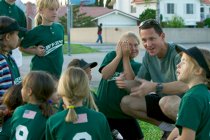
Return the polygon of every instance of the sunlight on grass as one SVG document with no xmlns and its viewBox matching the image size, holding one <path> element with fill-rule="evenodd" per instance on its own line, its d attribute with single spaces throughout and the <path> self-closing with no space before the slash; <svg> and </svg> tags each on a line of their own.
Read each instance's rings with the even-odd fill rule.
<svg viewBox="0 0 210 140">
<path fill-rule="evenodd" d="M 90 53 L 99 52 L 99 50 L 88 47 L 83 45 L 77 44 L 71 44 L 70 50 L 71 48 L 71 54 L 75 54 L 86 53 Z M 65 44 L 63 49 L 63 53 L 66 54 L 68 54 L 68 44 Z"/>
</svg>

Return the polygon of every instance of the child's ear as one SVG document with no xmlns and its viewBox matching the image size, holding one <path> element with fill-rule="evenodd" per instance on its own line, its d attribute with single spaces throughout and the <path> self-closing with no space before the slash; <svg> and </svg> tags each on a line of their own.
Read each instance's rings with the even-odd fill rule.
<svg viewBox="0 0 210 140">
<path fill-rule="evenodd" d="M 9 41 L 10 40 L 10 36 L 12 36 L 8 33 L 6 33 L 5 38 L 6 41 Z"/>
<path fill-rule="evenodd" d="M 27 92 L 28 96 L 31 96 L 32 94 L 32 89 L 31 88 L 27 88 Z"/>
<path fill-rule="evenodd" d="M 196 68 L 195 71 L 195 75 L 202 75 L 203 73 L 203 69 L 199 67 L 200 68 Z"/>
</svg>

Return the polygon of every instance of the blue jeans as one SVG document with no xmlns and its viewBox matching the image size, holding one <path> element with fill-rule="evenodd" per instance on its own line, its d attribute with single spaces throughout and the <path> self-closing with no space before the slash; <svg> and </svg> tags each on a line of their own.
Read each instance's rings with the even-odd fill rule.
<svg viewBox="0 0 210 140">
<path fill-rule="evenodd" d="M 100 40 L 101 45 L 103 43 L 102 36 L 101 34 L 98 34 L 98 38 L 96 42 L 98 43 Z"/>
</svg>

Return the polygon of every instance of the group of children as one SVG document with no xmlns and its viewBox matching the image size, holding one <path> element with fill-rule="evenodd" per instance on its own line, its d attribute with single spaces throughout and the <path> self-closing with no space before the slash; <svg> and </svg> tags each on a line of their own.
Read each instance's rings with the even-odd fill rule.
<svg viewBox="0 0 210 140">
<path fill-rule="evenodd" d="M 119 109 L 120 100 L 123 96 L 127 95 L 126 91 L 119 90 L 114 82 L 116 77 L 123 72 L 126 79 L 133 79 L 140 65 L 140 64 L 132 60 L 138 55 L 138 51 L 139 39 L 132 33 L 128 33 L 122 37 L 116 48 L 116 52 L 109 53 L 104 60 L 99 70 L 102 74 L 102 84 L 112 84 L 112 88 L 108 89 L 117 91 L 116 101 L 112 109 L 107 111 L 105 105 L 97 103 L 97 97 L 91 93 L 89 82 L 92 78 L 90 70 L 98 64 L 96 62 L 88 63 L 82 59 L 75 59 L 69 63 L 68 67 L 62 74 L 63 56 L 62 47 L 64 43 L 64 32 L 63 27 L 59 24 L 54 22 L 59 5 L 58 0 L 37 0 L 37 7 L 38 11 L 37 20 L 37 26 L 28 32 L 20 42 L 18 35 L 19 31 L 26 31 L 14 19 L 4 16 L 0 16 L 0 83 L 1 109 L 0 113 L 2 125 L 2 129 L 0 133 L 0 139 L 52 139 L 80 139 L 109 140 L 113 139 L 110 128 L 121 127 L 118 125 L 125 121 L 129 122 L 128 127 L 132 121 L 132 127 L 136 125 L 136 121 L 127 116 L 121 116 L 121 112 Z M 208 90 L 210 87 L 210 52 L 196 47 L 186 50 L 178 47 L 176 51 L 180 51 L 182 56 L 181 61 L 177 66 L 177 79 L 188 84 L 189 88 L 182 99 L 176 124 L 177 128 L 172 132 L 168 139 L 170 140 L 179 139 L 210 139 L 209 130 L 210 123 L 209 119 L 210 113 L 210 95 Z M 21 46 L 21 51 L 35 55 L 31 62 L 31 72 L 25 76 L 22 81 L 17 65 L 14 60 L 10 55 L 10 51 L 17 48 L 17 46 Z M 58 112 L 55 111 L 53 98 L 57 93 L 62 99 L 61 107 L 65 110 Z M 123 119 L 117 123 L 114 121 L 120 120 L 112 115 L 116 113 L 114 110 L 120 111 L 116 114 Z M 99 106 L 99 110 L 106 114 L 106 117 L 101 113 L 96 111 L 98 110 L 95 101 Z M 141 133 L 140 128 L 136 127 L 136 132 Z M 113 99 L 108 97 L 105 103 Z M 138 135 L 139 139 L 143 139 L 143 135 Z M 107 116 L 109 124 L 106 118 Z"/>
</svg>

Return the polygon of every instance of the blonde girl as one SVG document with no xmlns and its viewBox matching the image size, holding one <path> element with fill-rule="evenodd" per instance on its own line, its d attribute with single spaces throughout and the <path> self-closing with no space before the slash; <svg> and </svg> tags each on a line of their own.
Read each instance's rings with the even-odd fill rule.
<svg viewBox="0 0 210 140">
<path fill-rule="evenodd" d="M 62 49 L 64 42 L 64 30 L 62 25 L 58 23 L 55 22 L 56 17 L 59 6 L 59 1 L 57 0 L 37 0 L 37 7 L 36 24 L 37 26 L 27 33 L 21 43 L 21 50 L 24 52 L 29 53 L 34 55 L 31 62 L 31 70 L 39 70 L 46 71 L 53 75 L 55 77 L 59 79 L 60 76 L 62 71 L 63 59 L 63 53 Z"/>
<path fill-rule="evenodd" d="M 61 96 L 67 109 L 60 112 L 52 116 L 48 119 L 46 131 L 46 139 L 56 140 L 57 139 L 83 139 L 104 140 L 108 140 L 112 139 L 109 127 L 106 119 L 104 115 L 93 110 L 83 106 L 83 100 L 88 97 L 88 96 L 92 98 L 90 94 L 89 83 L 88 77 L 84 70 L 80 68 L 74 67 L 69 67 L 62 75 L 59 81 L 58 88 L 58 92 Z M 94 102 L 91 98 L 91 103 L 94 107 Z"/>
<path fill-rule="evenodd" d="M 52 95 L 55 91 L 55 87 L 53 78 L 48 74 L 46 72 L 40 71 L 33 71 L 28 74 L 23 80 L 21 93 L 22 95 L 22 100 L 27 103 L 26 104 L 17 108 L 13 114 L 11 122 L 12 129 L 11 130 L 11 139 L 22 139 L 39 140 L 44 139 L 45 135 L 46 120 L 52 113 L 52 107 L 49 105 L 48 100 Z"/>
<path fill-rule="evenodd" d="M 177 47 L 178 51 L 182 51 L 182 55 L 181 62 L 177 66 L 177 74 L 178 80 L 186 83 L 189 87 L 189 89 L 182 98 L 177 117 L 176 123 L 176 127 L 172 132 L 168 138 L 168 140 L 210 140 L 210 118 L 209 120 L 210 114 L 210 94 L 208 90 L 210 87 L 210 51 L 194 47 L 191 48 L 186 50 L 182 48 L 178 48 Z"/>
</svg>

